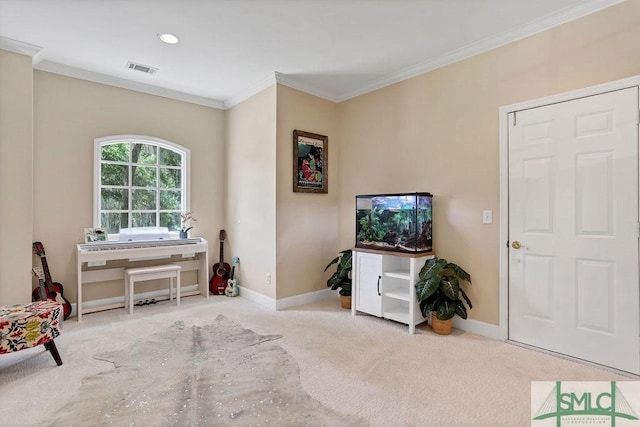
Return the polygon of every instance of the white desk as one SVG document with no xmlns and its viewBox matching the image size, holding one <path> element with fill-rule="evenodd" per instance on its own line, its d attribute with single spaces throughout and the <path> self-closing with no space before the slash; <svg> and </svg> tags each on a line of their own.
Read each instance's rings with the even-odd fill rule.
<svg viewBox="0 0 640 427">
<path fill-rule="evenodd" d="M 148 241 L 106 242 L 96 242 L 77 245 L 77 299 L 76 308 L 78 321 L 82 321 L 82 284 L 108 280 L 124 279 L 124 268 L 118 268 L 90 271 L 82 271 L 83 263 L 89 263 L 104 262 L 112 260 L 125 260 L 150 259 L 174 255 L 193 256 L 197 257 L 198 286 L 201 295 L 209 297 L 208 268 L 208 242 L 202 238 L 160 240 Z M 101 272 L 98 277 L 86 277 L 91 273 Z"/>
</svg>

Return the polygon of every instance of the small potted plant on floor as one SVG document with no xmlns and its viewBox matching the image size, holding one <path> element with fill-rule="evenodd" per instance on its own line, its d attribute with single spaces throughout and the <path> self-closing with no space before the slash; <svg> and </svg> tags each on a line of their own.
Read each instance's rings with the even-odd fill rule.
<svg viewBox="0 0 640 427">
<path fill-rule="evenodd" d="M 326 272 L 332 265 L 336 264 L 336 270 L 327 281 L 327 286 L 334 290 L 340 289 L 339 291 L 342 308 L 351 309 L 351 290 L 352 282 L 351 278 L 352 262 L 352 251 L 349 249 L 340 252 L 338 256 L 331 260 L 324 270 Z"/>
<path fill-rule="evenodd" d="M 445 259 L 435 257 L 426 261 L 419 274 L 419 279 L 415 286 L 417 299 L 422 313 L 425 318 L 432 314 L 432 328 L 435 333 L 446 335 L 451 332 L 452 318 L 457 315 L 464 319 L 468 318 L 466 305 L 471 309 L 472 303 L 460 285 L 462 281 L 471 284 L 471 276 L 457 264 L 451 263 Z"/>
</svg>

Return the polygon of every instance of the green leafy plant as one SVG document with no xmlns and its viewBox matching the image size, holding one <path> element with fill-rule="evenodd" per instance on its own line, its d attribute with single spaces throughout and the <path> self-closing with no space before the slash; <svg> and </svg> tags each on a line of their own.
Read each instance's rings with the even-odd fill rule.
<svg viewBox="0 0 640 427">
<path fill-rule="evenodd" d="M 357 238 L 360 241 L 367 241 L 372 242 L 381 241 L 386 233 L 384 225 L 381 220 L 382 211 L 374 206 L 366 215 L 359 220 L 360 228 Z"/>
<path fill-rule="evenodd" d="M 445 259 L 435 257 L 426 261 L 419 274 L 419 281 L 415 284 L 417 298 L 422 314 L 426 318 L 432 311 L 439 320 L 448 320 L 457 315 L 464 319 L 468 318 L 465 303 L 472 309 L 472 303 L 460 285 L 462 280 L 471 284 L 471 276 L 457 264 L 451 263 Z"/>
<path fill-rule="evenodd" d="M 351 296 L 351 291 L 352 281 L 351 277 L 352 263 L 352 251 L 350 249 L 341 251 L 339 255 L 330 261 L 330 263 L 324 268 L 325 273 L 332 265 L 336 264 L 336 270 L 327 281 L 327 286 L 334 290 L 340 289 L 339 294 L 343 296 Z"/>
</svg>

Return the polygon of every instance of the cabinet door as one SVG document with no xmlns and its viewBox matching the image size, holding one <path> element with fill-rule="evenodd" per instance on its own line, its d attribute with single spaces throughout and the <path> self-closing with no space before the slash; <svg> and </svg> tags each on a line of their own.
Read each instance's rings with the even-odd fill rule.
<svg viewBox="0 0 640 427">
<path fill-rule="evenodd" d="M 356 263 L 355 267 L 357 270 L 356 310 L 364 312 L 380 317 L 382 316 L 382 307 L 380 291 L 382 276 L 382 256 L 374 254 L 356 252 Z"/>
</svg>

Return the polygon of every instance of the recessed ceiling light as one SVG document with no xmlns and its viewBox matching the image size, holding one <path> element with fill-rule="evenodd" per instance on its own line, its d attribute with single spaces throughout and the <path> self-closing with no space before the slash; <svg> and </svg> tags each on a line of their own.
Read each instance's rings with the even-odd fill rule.
<svg viewBox="0 0 640 427">
<path fill-rule="evenodd" d="M 157 35 L 160 39 L 160 40 L 168 44 L 175 44 L 179 42 L 179 41 L 178 37 L 170 33 L 164 33 L 160 34 Z"/>
</svg>

